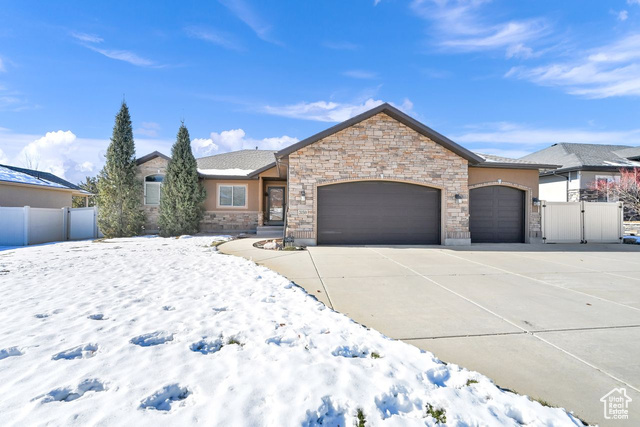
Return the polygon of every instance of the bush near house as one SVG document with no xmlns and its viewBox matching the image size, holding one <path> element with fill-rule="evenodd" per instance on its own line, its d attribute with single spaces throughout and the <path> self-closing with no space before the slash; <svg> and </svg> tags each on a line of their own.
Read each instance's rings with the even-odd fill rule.
<svg viewBox="0 0 640 427">
<path fill-rule="evenodd" d="M 88 198 L 88 207 L 92 207 L 96 206 L 96 196 L 98 192 L 97 185 L 97 177 L 92 177 L 86 176 L 84 182 L 79 183 L 78 186 L 82 189 L 94 195 L 89 197 Z M 72 208 L 80 208 L 85 207 L 85 197 L 73 196 L 72 199 Z"/>
<path fill-rule="evenodd" d="M 144 214 L 141 203 L 142 183 L 137 181 L 135 175 L 136 168 L 135 149 L 132 127 L 129 111 L 124 100 L 116 117 L 110 144 L 107 150 L 105 165 L 98 177 L 98 225 L 106 237 L 123 237 L 141 234 L 144 222 Z"/>
<path fill-rule="evenodd" d="M 187 129 L 182 122 L 177 135 L 177 139 L 172 148 L 172 154 L 168 164 L 163 184 L 162 195 L 160 202 L 160 212 L 158 221 L 161 235 L 166 236 L 173 236 L 196 233 L 203 216 L 204 210 L 203 204 L 206 197 L 206 193 L 198 178 L 197 165 L 196 160 L 192 152 L 190 137 Z"/>
</svg>

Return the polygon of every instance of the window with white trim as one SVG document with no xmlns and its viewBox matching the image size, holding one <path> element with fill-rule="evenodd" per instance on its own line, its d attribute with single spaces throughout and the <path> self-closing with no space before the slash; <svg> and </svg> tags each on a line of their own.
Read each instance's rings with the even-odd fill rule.
<svg viewBox="0 0 640 427">
<path fill-rule="evenodd" d="M 595 179 L 599 186 L 602 190 L 598 192 L 598 197 L 597 201 L 602 202 L 618 202 L 618 197 L 615 192 L 611 187 L 614 182 L 619 184 L 620 180 L 620 176 L 612 176 L 596 175 Z"/>
<path fill-rule="evenodd" d="M 144 193 L 145 205 L 159 205 L 162 191 L 162 186 L 164 175 L 158 175 L 152 175 L 145 177 L 144 188 Z"/>
<path fill-rule="evenodd" d="M 246 192 L 247 188 L 243 185 L 219 185 L 219 207 L 246 207 Z"/>
</svg>

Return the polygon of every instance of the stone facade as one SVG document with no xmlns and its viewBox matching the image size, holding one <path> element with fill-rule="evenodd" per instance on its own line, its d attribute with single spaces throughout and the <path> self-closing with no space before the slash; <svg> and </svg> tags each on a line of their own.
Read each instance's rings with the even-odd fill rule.
<svg viewBox="0 0 640 427">
<path fill-rule="evenodd" d="M 316 237 L 316 193 L 318 185 L 353 180 L 392 180 L 426 185 L 440 189 L 443 202 L 442 208 L 442 244 L 470 244 L 469 221 L 468 161 L 421 134 L 383 113 L 373 116 L 290 154 L 289 163 L 287 234 L 307 244 L 314 244 Z M 456 203 L 455 194 L 462 194 L 462 203 Z M 302 191 L 306 193 L 302 202 Z"/>
<path fill-rule="evenodd" d="M 136 178 L 144 184 L 144 180 L 146 176 L 158 174 L 162 175 L 166 175 L 166 169 L 169 161 L 161 157 L 156 157 L 148 161 L 137 166 Z M 146 219 L 145 220 L 145 233 L 157 233 L 159 230 L 158 223 L 159 209 L 159 205 L 146 205 L 144 198 L 144 188 L 141 197 Z"/>
<path fill-rule="evenodd" d="M 200 223 L 200 232 L 221 232 L 225 231 L 246 232 L 255 231 L 259 222 L 259 213 L 254 211 L 239 212 L 237 211 L 205 211 L 203 219 Z"/>
</svg>

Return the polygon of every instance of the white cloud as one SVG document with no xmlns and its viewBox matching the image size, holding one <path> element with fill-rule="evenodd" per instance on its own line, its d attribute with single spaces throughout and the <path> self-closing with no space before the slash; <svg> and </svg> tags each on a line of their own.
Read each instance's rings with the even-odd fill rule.
<svg viewBox="0 0 640 427">
<path fill-rule="evenodd" d="M 505 76 L 529 80 L 540 85 L 562 87 L 567 93 L 592 98 L 602 98 L 618 96 L 640 96 L 640 34 L 632 34 L 624 37 L 608 45 L 579 53 L 577 59 L 571 61 L 553 63 L 533 68 L 521 67 L 514 67 Z"/>
<path fill-rule="evenodd" d="M 506 122 L 484 124 L 471 129 L 468 132 L 450 136 L 454 141 L 467 144 L 479 143 L 486 144 L 490 143 L 499 144 L 507 144 L 533 146 L 542 146 L 560 142 L 604 144 L 640 145 L 640 129 L 622 130 L 611 131 L 574 128 L 541 128 L 522 124 Z"/>
<path fill-rule="evenodd" d="M 378 77 L 377 73 L 369 71 L 363 70 L 349 70 L 342 73 L 345 76 L 358 79 L 374 79 Z"/>
<path fill-rule="evenodd" d="M 75 166 L 75 170 L 81 172 L 93 172 L 94 170 L 94 164 L 88 161 L 84 162 Z"/>
<path fill-rule="evenodd" d="M 385 102 L 383 101 L 370 98 L 362 103 L 358 103 L 354 104 L 323 101 L 311 102 L 301 102 L 296 104 L 281 106 L 266 106 L 261 109 L 263 113 L 292 118 L 318 121 L 325 122 L 341 122 L 375 107 Z M 405 99 L 401 105 L 391 104 L 404 111 L 408 112 L 412 110 L 413 104 L 409 99 Z"/>
<path fill-rule="evenodd" d="M 133 65 L 145 67 L 158 67 L 158 64 L 151 60 L 140 56 L 130 51 L 125 50 L 107 49 L 98 48 L 98 47 L 86 44 L 85 47 L 86 47 L 109 58 L 122 61 L 127 62 Z"/>
<path fill-rule="evenodd" d="M 627 4 L 632 5 L 640 5 L 640 0 L 627 0 Z"/>
<path fill-rule="evenodd" d="M 80 41 L 92 43 L 100 43 L 104 41 L 103 38 L 100 37 L 96 35 L 86 33 L 78 32 L 72 32 L 71 35 L 73 37 Z"/>
<path fill-rule="evenodd" d="M 298 139 L 284 135 L 284 136 L 259 139 L 249 138 L 243 129 L 231 129 L 219 133 L 215 132 L 211 133 L 209 138 L 197 138 L 192 140 L 192 147 L 197 158 L 198 157 L 212 155 L 217 153 L 221 153 L 245 149 L 254 149 L 257 147 L 260 149 L 279 150 L 298 141 Z"/>
<path fill-rule="evenodd" d="M 234 15 L 252 29 L 259 38 L 270 43 L 281 45 L 281 43 L 271 35 L 272 26 L 264 21 L 244 0 L 219 0 L 221 4 L 228 8 Z"/>
<path fill-rule="evenodd" d="M 235 41 L 231 35 L 219 31 L 195 26 L 191 26 L 184 29 L 184 30 L 189 37 L 198 39 L 232 50 L 242 50 L 242 47 Z"/>
<path fill-rule="evenodd" d="M 628 18 L 628 11 L 624 10 L 623 10 L 617 13 L 617 19 L 621 21 L 626 21 Z"/>
<path fill-rule="evenodd" d="M 549 33 L 550 27 L 545 19 L 538 18 L 519 20 L 512 20 L 496 23 L 487 23 L 480 15 L 479 10 L 488 0 L 414 0 L 411 7 L 415 14 L 431 24 L 432 32 L 437 44 L 446 51 L 456 51 L 460 52 L 504 50 L 507 57 L 529 57 L 534 55 L 534 51 L 529 44 L 537 42 Z"/>
<path fill-rule="evenodd" d="M 0 162 L 1 164 L 5 164 L 9 163 L 9 159 L 8 158 L 5 154 L 1 148 L 0 151 Z"/>
<path fill-rule="evenodd" d="M 66 172 L 69 168 L 68 159 L 68 155 L 71 150 L 76 139 L 76 135 L 69 131 L 64 131 L 60 130 L 55 132 L 48 132 L 42 137 L 30 143 L 23 148 L 18 155 L 16 160 L 22 161 L 25 166 L 47 172 L 50 172 L 60 177 L 64 178 Z"/>
<path fill-rule="evenodd" d="M 150 137 L 158 137 L 158 132 L 161 128 L 160 124 L 153 122 L 142 122 L 140 127 L 134 130 L 134 134 L 138 135 L 142 135 Z"/>
</svg>

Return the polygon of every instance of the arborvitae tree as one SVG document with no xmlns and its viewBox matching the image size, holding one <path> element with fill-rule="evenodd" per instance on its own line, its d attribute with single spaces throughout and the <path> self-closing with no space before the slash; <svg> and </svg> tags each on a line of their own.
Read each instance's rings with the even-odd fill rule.
<svg viewBox="0 0 640 427">
<path fill-rule="evenodd" d="M 97 177 L 92 177 L 86 176 L 84 181 L 78 184 L 80 188 L 94 195 L 88 197 L 88 207 L 96 206 L 96 197 L 98 193 L 97 184 Z M 85 207 L 85 197 L 79 196 L 72 196 L 72 208 L 80 208 Z"/>
<path fill-rule="evenodd" d="M 183 123 L 179 129 L 176 141 L 172 148 L 171 158 L 168 164 L 162 187 L 162 194 L 160 202 L 159 222 L 160 234 L 164 236 L 172 236 L 196 233 L 204 211 L 203 203 L 207 194 L 198 178 L 197 165 L 196 160 L 192 152 L 190 137 L 187 129 Z"/>
<path fill-rule="evenodd" d="M 136 169 L 135 148 L 131 120 L 126 103 L 123 101 L 121 108 L 116 117 L 110 144 L 107 150 L 105 165 L 98 177 L 98 224 L 100 229 L 106 237 L 121 237 L 137 235 L 142 232 L 144 221 L 144 213 L 142 209 L 142 183 L 136 179 Z"/>
</svg>

